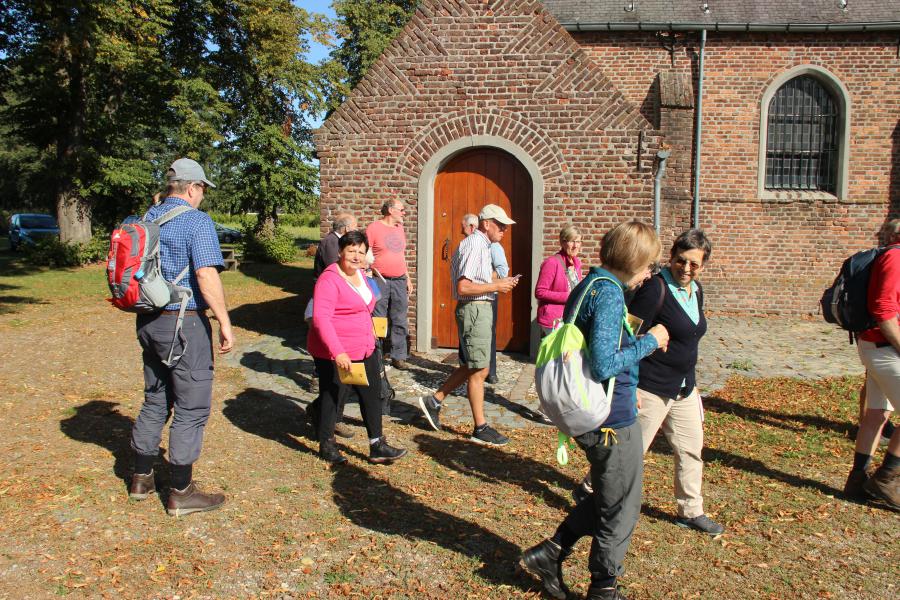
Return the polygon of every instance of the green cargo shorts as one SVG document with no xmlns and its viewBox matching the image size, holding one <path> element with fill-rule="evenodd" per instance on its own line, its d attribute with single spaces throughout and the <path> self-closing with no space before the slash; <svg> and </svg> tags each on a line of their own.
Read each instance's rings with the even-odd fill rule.
<svg viewBox="0 0 900 600">
<path fill-rule="evenodd" d="M 458 304 L 455 313 L 460 343 L 459 352 L 460 364 L 472 369 L 482 369 L 489 368 L 493 323 L 493 312 L 491 303 L 487 301 L 472 301 Z"/>
</svg>

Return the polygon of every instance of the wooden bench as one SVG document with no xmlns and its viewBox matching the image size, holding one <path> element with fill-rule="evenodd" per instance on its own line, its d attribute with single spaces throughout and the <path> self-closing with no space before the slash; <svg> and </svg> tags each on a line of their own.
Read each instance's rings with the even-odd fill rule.
<svg viewBox="0 0 900 600">
<path fill-rule="evenodd" d="M 237 257 L 233 248 L 222 248 L 223 261 L 225 266 L 225 269 L 229 271 L 237 271 L 239 263 Z"/>
</svg>

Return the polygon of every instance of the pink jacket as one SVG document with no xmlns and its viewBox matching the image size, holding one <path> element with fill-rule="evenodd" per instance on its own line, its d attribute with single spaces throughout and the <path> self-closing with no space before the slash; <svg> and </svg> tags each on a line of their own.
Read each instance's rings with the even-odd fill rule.
<svg viewBox="0 0 900 600">
<path fill-rule="evenodd" d="M 542 327 L 548 328 L 552 327 L 555 320 L 562 318 L 565 305 L 569 295 L 569 283 L 564 265 L 565 259 L 561 251 L 544 260 L 541 265 L 535 289 L 535 296 L 538 301 L 537 322 Z M 574 266 L 579 282 L 582 278 L 581 271 L 582 265 L 579 257 L 574 257 Z"/>
<path fill-rule="evenodd" d="M 307 342 L 308 350 L 313 357 L 328 360 L 332 360 L 341 353 L 345 353 L 354 361 L 360 361 L 373 352 L 375 345 L 375 339 L 371 315 L 375 305 L 374 292 L 368 305 L 364 303 L 361 296 L 349 286 L 337 271 L 339 265 L 335 263 L 327 267 L 319 277 L 314 287 L 313 300 L 313 314 Z"/>
</svg>

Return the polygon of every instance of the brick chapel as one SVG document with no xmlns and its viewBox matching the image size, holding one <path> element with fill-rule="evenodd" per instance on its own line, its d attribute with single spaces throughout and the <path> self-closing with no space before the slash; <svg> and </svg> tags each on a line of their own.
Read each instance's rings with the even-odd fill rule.
<svg viewBox="0 0 900 600">
<path fill-rule="evenodd" d="M 875 244 L 880 225 L 900 214 L 900 0 L 709 0 L 422 0 L 415 15 L 342 104 L 314 135 L 321 171 L 321 214 L 324 234 L 334 211 L 351 210 L 363 225 L 378 218 L 381 202 L 396 197 L 407 203 L 408 266 L 416 288 L 410 303 L 410 331 L 417 350 L 456 346 L 448 260 L 461 239 L 460 218 L 487 203 L 500 203 L 517 222 L 503 240 L 513 273 L 525 276 L 513 294 L 501 298 L 498 348 L 532 353 L 536 347 L 534 284 L 541 261 L 558 249 L 558 232 L 568 222 L 582 229 L 584 265 L 598 264 L 599 241 L 608 227 L 628 218 L 658 224 L 665 255 L 675 234 L 693 225 L 704 228 L 715 246 L 703 277 L 707 310 L 755 314 L 810 314 L 846 254 Z"/>
</svg>

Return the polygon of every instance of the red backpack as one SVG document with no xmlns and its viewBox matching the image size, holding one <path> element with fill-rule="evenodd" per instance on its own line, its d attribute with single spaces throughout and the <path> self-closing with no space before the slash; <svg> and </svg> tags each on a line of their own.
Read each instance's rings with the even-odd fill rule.
<svg viewBox="0 0 900 600">
<path fill-rule="evenodd" d="M 174 365 L 184 352 L 173 358 L 175 342 L 181 336 L 184 348 L 187 342 L 181 333 L 184 312 L 193 292 L 190 288 L 177 285 L 189 271 L 189 265 L 172 282 L 166 281 L 162 274 L 160 262 L 160 229 L 162 225 L 193 208 L 186 206 L 178 206 L 158 218 L 119 225 L 112 233 L 107 262 L 108 283 L 112 297 L 107 300 L 116 307 L 127 312 L 142 313 L 151 313 L 160 311 L 170 304 L 180 304 L 173 345 L 168 360 L 163 362 L 168 366 Z"/>
</svg>

